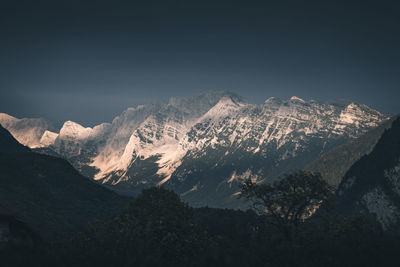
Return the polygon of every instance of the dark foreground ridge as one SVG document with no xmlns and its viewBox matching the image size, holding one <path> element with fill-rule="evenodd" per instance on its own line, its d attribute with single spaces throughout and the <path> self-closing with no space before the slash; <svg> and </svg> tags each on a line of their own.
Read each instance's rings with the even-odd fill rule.
<svg viewBox="0 0 400 267">
<path fill-rule="evenodd" d="M 1 259 L 12 267 L 29 263 L 29 266 L 204 266 L 394 266 L 400 246 L 397 238 L 383 234 L 372 221 L 362 215 L 347 218 L 330 216 L 320 219 L 307 220 L 297 227 L 294 237 L 289 240 L 268 222 L 269 216 L 259 215 L 250 210 L 246 212 L 237 210 L 205 208 L 193 208 L 182 202 L 174 192 L 161 188 L 154 187 L 146 190 L 133 201 L 127 210 L 110 220 L 100 221 L 92 225 L 88 231 L 62 242 L 45 244 L 25 250 L 17 247 L 10 247 L 3 251 Z"/>
<path fill-rule="evenodd" d="M 0 204 L 13 212 L 18 218 L 26 223 L 42 236 L 46 238 L 54 238 L 68 235 L 84 228 L 88 222 L 97 219 L 104 219 L 113 215 L 124 209 L 127 203 L 126 199 L 80 175 L 67 161 L 59 158 L 34 153 L 17 142 L 8 131 L 0 126 Z"/>
</svg>

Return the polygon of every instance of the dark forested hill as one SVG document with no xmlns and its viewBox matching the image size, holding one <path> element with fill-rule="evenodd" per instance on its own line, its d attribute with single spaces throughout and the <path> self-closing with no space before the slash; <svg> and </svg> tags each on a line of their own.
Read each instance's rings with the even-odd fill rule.
<svg viewBox="0 0 400 267">
<path fill-rule="evenodd" d="M 397 118 L 393 123 L 391 128 L 385 131 L 373 150 L 369 155 L 364 156 L 352 166 L 343 179 L 338 191 L 339 201 L 339 209 L 346 214 L 351 214 L 359 211 L 363 211 L 373 215 L 380 224 L 384 230 L 399 232 L 400 220 L 400 118 Z"/>
<path fill-rule="evenodd" d="M 338 186 L 345 174 L 353 164 L 363 156 L 370 153 L 385 130 L 385 129 L 390 128 L 394 120 L 400 116 L 399 114 L 384 122 L 380 125 L 357 138 L 353 139 L 342 145 L 335 147 L 322 155 L 317 159 L 309 164 L 305 168 L 306 171 L 319 172 L 327 182 L 334 186 Z"/>
<path fill-rule="evenodd" d="M 125 208 L 128 200 L 82 176 L 66 161 L 62 159 L 34 153 L 17 142 L 8 131 L 0 126 L 0 204 L 11 210 L 22 220 L 44 237 L 55 237 L 82 230 L 88 222 L 97 219 L 104 219 L 109 217 Z"/>
<path fill-rule="evenodd" d="M 4 128 L 3 128 L 0 123 L 0 153 L 20 152 L 29 152 L 30 150 L 29 148 L 22 145 L 16 140 L 14 138 L 10 133 L 9 131 Z"/>
</svg>

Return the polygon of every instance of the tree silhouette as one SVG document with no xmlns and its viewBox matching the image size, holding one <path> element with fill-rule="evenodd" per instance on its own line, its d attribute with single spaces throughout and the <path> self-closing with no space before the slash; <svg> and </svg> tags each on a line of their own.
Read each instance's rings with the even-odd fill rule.
<svg viewBox="0 0 400 267">
<path fill-rule="evenodd" d="M 254 209 L 260 214 L 266 214 L 269 218 L 268 222 L 278 228 L 287 239 L 291 239 L 294 231 L 300 223 L 313 214 L 323 202 L 331 199 L 333 195 L 333 188 L 322 179 L 320 174 L 302 171 L 287 175 L 272 184 L 265 183 L 259 184 L 255 183 L 250 179 L 246 180 L 241 186 L 241 197 L 244 197 L 251 201 Z"/>
</svg>

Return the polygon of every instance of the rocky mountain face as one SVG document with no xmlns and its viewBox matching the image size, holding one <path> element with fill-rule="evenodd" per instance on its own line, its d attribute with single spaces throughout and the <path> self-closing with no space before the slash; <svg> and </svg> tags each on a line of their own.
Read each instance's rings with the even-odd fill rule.
<svg viewBox="0 0 400 267">
<path fill-rule="evenodd" d="M 305 101 L 296 97 L 288 99 L 269 98 L 262 105 L 250 104 L 235 94 L 227 92 L 209 92 L 193 97 L 171 98 L 168 103 L 154 103 L 127 109 L 110 123 L 105 123 L 92 128 L 86 128 L 70 121 L 66 122 L 58 133 L 43 133 L 41 147 L 65 157 L 83 174 L 122 193 L 134 194 L 144 188 L 153 185 L 163 185 L 173 189 L 194 206 L 237 207 L 238 184 L 244 179 L 271 180 L 286 172 L 302 168 L 326 151 L 351 139 L 359 136 L 388 118 L 384 115 L 364 105 L 354 103 L 342 104 L 326 104 L 313 101 Z"/>
<path fill-rule="evenodd" d="M 344 144 L 337 146 L 323 154 L 318 158 L 305 166 L 305 171 L 317 172 L 321 173 L 325 180 L 333 186 L 338 187 L 342 179 L 351 166 L 363 156 L 369 154 L 373 149 L 385 130 L 391 127 L 393 121 L 397 119 L 400 115 L 396 115 L 385 121 L 375 128 L 357 138 L 353 138 Z"/>
<path fill-rule="evenodd" d="M 385 131 L 370 154 L 364 156 L 351 167 L 344 177 L 338 189 L 339 207 L 340 211 L 346 214 L 352 214 L 355 212 L 366 212 L 374 216 L 384 230 L 400 233 L 400 134 L 400 118 L 397 118 L 393 123 L 391 128 Z"/>
</svg>

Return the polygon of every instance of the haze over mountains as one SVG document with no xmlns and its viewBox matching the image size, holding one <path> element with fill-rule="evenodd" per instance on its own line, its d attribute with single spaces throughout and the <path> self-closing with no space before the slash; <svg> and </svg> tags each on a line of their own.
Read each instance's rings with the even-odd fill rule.
<svg viewBox="0 0 400 267">
<path fill-rule="evenodd" d="M 350 102 L 345 104 L 331 104 L 308 101 L 295 97 L 288 99 L 269 98 L 262 105 L 250 104 L 234 93 L 210 91 L 194 97 L 174 97 L 167 103 L 156 102 L 127 109 L 110 123 L 104 123 L 91 128 L 82 126 L 72 121 L 66 121 L 58 133 L 45 119 L 17 119 L 5 114 L 0 114 L 0 123 L 12 133 L 20 143 L 43 153 L 58 155 L 67 159 L 83 174 L 121 193 L 133 195 L 146 187 L 162 184 L 176 191 L 185 200 L 195 206 L 237 207 L 237 203 L 233 203 L 237 196 L 239 183 L 244 179 L 249 178 L 256 180 L 272 180 L 281 174 L 302 168 L 325 152 L 351 139 L 358 137 L 387 120 L 387 116 L 364 105 Z"/>
</svg>

